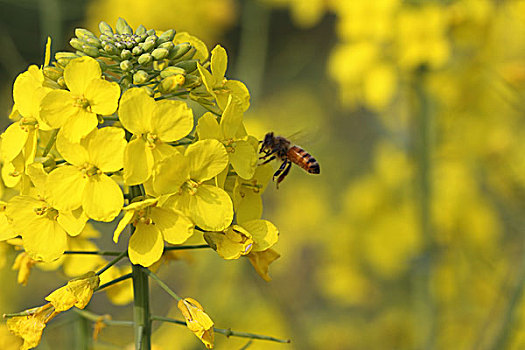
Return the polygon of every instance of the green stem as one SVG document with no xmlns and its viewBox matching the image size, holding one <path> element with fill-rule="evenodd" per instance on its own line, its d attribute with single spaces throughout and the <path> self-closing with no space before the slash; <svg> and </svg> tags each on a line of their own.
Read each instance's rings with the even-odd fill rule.
<svg viewBox="0 0 525 350">
<path fill-rule="evenodd" d="M 181 298 L 162 281 L 156 274 L 151 271 L 146 269 L 147 270 L 145 270 L 148 276 L 155 280 L 158 285 L 177 301 L 181 300 Z"/>
<path fill-rule="evenodd" d="M 433 123 L 429 98 L 425 90 L 425 71 L 423 67 L 415 75 L 414 89 L 417 106 L 416 108 L 417 122 L 414 132 L 414 141 L 416 148 L 416 161 L 418 166 L 417 183 L 419 196 L 419 222 L 422 238 L 422 250 L 414 276 L 415 280 L 416 306 L 419 315 L 418 319 L 421 329 L 419 333 L 421 337 L 417 347 L 424 349 L 433 349 L 435 345 L 436 310 L 435 299 L 432 292 L 431 278 L 433 274 L 434 256 L 434 243 L 431 219 L 432 187 L 432 167 Z"/>
<path fill-rule="evenodd" d="M 56 130 L 53 130 L 50 138 L 43 152 L 42 156 L 45 157 L 50 151 L 56 140 L 56 139 L 59 129 L 54 129 Z"/>
<path fill-rule="evenodd" d="M 134 300 L 133 310 L 134 320 L 135 348 L 137 350 L 151 350 L 151 324 L 149 304 L 149 290 L 147 269 L 139 265 L 132 265 Z"/>
<path fill-rule="evenodd" d="M 89 323 L 87 319 L 78 314 L 76 322 L 75 321 L 76 325 L 75 329 L 76 335 L 74 338 L 75 345 L 75 349 L 84 350 L 90 350 L 90 344 L 91 340 Z"/>
<path fill-rule="evenodd" d="M 183 250 L 187 250 L 198 249 L 212 248 L 208 245 L 206 244 L 203 244 L 199 245 L 194 245 L 178 246 L 166 247 L 165 246 L 164 251 Z"/>
<path fill-rule="evenodd" d="M 228 337 L 232 336 L 235 337 L 239 337 L 255 339 L 272 341 L 280 343 L 289 343 L 292 342 L 288 339 L 286 340 L 264 335 L 260 335 L 251 333 L 234 331 L 230 329 L 222 329 L 213 327 L 214 332 L 222 334 Z M 186 325 L 185 321 L 178 320 L 167 317 L 152 315 L 151 318 L 152 320 L 171 323 L 182 325 Z"/>
<path fill-rule="evenodd" d="M 99 291 L 108 287 L 115 284 L 130 278 L 132 277 L 132 273 L 128 273 L 128 274 L 123 275 L 113 280 L 108 282 L 101 285 L 93 291 Z"/>
<path fill-rule="evenodd" d="M 126 250 L 122 252 L 119 255 L 109 263 L 99 270 L 99 271 L 95 274 L 100 275 L 118 262 L 124 257 L 127 255 L 127 250 Z"/>
<path fill-rule="evenodd" d="M 93 255 L 112 256 L 118 256 L 123 253 L 122 252 L 116 251 L 83 251 L 67 250 L 69 251 L 65 251 L 64 254 L 70 254 L 89 255 Z"/>
</svg>

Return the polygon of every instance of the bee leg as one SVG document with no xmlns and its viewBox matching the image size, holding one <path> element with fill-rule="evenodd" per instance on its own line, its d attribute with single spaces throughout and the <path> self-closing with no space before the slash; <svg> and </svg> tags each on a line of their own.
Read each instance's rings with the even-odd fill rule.
<svg viewBox="0 0 525 350">
<path fill-rule="evenodd" d="M 259 165 L 263 165 L 266 164 L 271 161 L 275 159 L 276 157 L 275 155 L 267 159 L 262 163 Z M 259 158 L 262 159 L 264 158 Z"/>
<path fill-rule="evenodd" d="M 273 178 L 275 182 L 275 178 L 279 176 L 284 170 L 289 161 L 287 160 L 285 160 L 281 165 L 278 170 L 274 173 Z"/>
<path fill-rule="evenodd" d="M 284 170 L 279 176 L 277 180 L 277 188 L 278 188 L 279 183 L 283 181 L 284 179 L 288 174 L 291 168 L 292 163 L 289 161 L 288 161 L 286 166 Z"/>
</svg>

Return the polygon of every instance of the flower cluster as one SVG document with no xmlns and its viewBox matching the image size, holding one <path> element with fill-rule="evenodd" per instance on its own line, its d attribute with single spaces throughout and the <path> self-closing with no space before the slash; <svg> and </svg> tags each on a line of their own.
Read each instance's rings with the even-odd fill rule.
<svg viewBox="0 0 525 350">
<path fill-rule="evenodd" d="M 159 261 L 164 252 L 165 244 L 181 244 L 198 234 L 226 260 L 247 256 L 262 277 L 268 281 L 268 265 L 279 256 L 271 247 L 278 241 L 278 230 L 273 224 L 261 218 L 260 194 L 270 179 L 258 166 L 258 139 L 249 135 L 243 123 L 243 113 L 249 108 L 249 91 L 240 81 L 226 79 L 227 55 L 223 47 L 217 46 L 209 53 L 202 41 L 188 34 L 169 30 L 161 33 L 139 26 L 135 31 L 122 19 L 118 19 L 115 32 L 105 21 L 101 23 L 99 37 L 84 29 L 77 29 L 70 43 L 76 52 L 57 52 L 52 63 L 49 40 L 43 67 L 31 66 L 17 77 L 13 87 L 14 105 L 10 118 L 14 121 L 2 135 L 2 177 L 6 185 L 19 193 L 1 205 L 0 219 L 4 228 L 0 239 L 7 240 L 21 235 L 24 250 L 32 263 L 37 261 L 50 262 L 60 258 L 73 238 L 81 235 L 88 221 L 112 222 L 123 213 L 113 238 L 116 243 L 127 225 L 132 225 L 128 254 L 131 263 L 148 267 Z M 187 100 L 192 100 L 209 111 L 201 116 Z M 257 203 L 255 210 L 249 210 L 250 203 Z"/>
</svg>

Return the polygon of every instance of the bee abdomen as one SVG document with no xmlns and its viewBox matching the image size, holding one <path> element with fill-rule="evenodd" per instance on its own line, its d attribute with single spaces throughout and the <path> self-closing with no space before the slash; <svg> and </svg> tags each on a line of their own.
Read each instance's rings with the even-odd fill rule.
<svg viewBox="0 0 525 350">
<path fill-rule="evenodd" d="M 291 146 L 287 153 L 288 157 L 291 161 L 299 166 L 309 173 L 316 174 L 320 174 L 320 167 L 316 159 L 307 152 L 301 148 L 297 146 Z"/>
</svg>

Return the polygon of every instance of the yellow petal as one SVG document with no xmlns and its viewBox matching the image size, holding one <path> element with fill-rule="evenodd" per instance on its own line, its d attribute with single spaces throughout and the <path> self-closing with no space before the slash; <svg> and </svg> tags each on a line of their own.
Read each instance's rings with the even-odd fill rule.
<svg viewBox="0 0 525 350">
<path fill-rule="evenodd" d="M 7 203 L 0 201 L 0 241 L 2 241 L 10 239 L 16 237 L 18 234 L 14 231 L 12 227 L 8 221 L 6 214 Z"/>
<path fill-rule="evenodd" d="M 89 162 L 89 156 L 88 152 L 86 148 L 83 144 L 71 142 L 64 134 L 61 129 L 58 133 L 56 141 L 56 147 L 58 151 L 67 162 L 76 166 L 83 166 L 84 164 Z"/>
<path fill-rule="evenodd" d="M 261 196 L 252 192 L 253 191 L 246 191 L 243 197 L 239 196 L 238 201 L 236 201 L 236 210 L 235 210 L 237 221 L 240 223 L 261 218 L 263 210 L 263 206 Z"/>
<path fill-rule="evenodd" d="M 193 230 L 194 226 L 191 220 L 181 213 L 171 210 L 158 207 L 155 207 L 151 209 L 149 216 L 153 221 L 155 225 L 161 232 L 165 241 L 171 244 L 183 244 L 189 237 L 193 235 Z"/>
<path fill-rule="evenodd" d="M 119 222 L 116 229 L 115 230 L 113 236 L 113 240 L 116 244 L 117 243 L 120 235 L 125 228 L 131 223 L 135 213 L 134 212 L 133 210 L 127 210 L 129 211 L 125 211 L 125 213 L 121 220 Z"/>
<path fill-rule="evenodd" d="M 228 59 L 226 51 L 222 46 L 216 45 L 214 49 L 211 52 L 211 71 L 216 82 L 221 82 L 224 77 L 226 72 Z"/>
<path fill-rule="evenodd" d="M 244 113 L 249 107 L 250 105 L 250 95 L 248 90 L 244 83 L 236 80 L 229 80 L 225 83 L 223 88 L 227 90 L 233 96 L 240 101 L 240 105 Z M 220 104 L 218 99 L 219 106 L 225 106 L 227 103 L 227 98 L 222 98 Z"/>
<path fill-rule="evenodd" d="M 61 131 L 63 132 L 64 136 L 74 143 L 78 143 L 86 136 L 96 128 L 98 124 L 98 119 L 95 113 L 90 112 L 84 109 L 77 108 L 77 113 L 69 118 L 64 124 Z"/>
<path fill-rule="evenodd" d="M 148 148 L 144 139 L 140 137 L 132 140 L 126 146 L 124 154 L 124 180 L 128 186 L 144 183 L 151 175 L 154 164 L 154 159 L 151 150 Z"/>
<path fill-rule="evenodd" d="M 88 180 L 76 166 L 64 166 L 55 169 L 48 175 L 46 184 L 49 195 L 49 199 L 53 206 L 60 210 L 70 211 L 79 208 L 82 203 L 82 195 Z"/>
<path fill-rule="evenodd" d="M 199 137 L 199 140 L 212 139 L 221 140 L 224 138 L 220 127 L 215 116 L 212 113 L 208 112 L 199 118 L 197 126 L 196 131 Z"/>
<path fill-rule="evenodd" d="M 230 160 L 232 166 L 235 171 L 240 177 L 244 179 L 248 179 L 252 178 L 254 174 L 257 167 L 258 157 L 257 151 L 253 147 L 248 141 L 238 140 L 233 145 L 232 152 L 229 152 Z"/>
<path fill-rule="evenodd" d="M 237 259 L 240 257 L 249 253 L 253 245 L 253 241 L 250 233 L 243 228 L 237 225 L 232 225 L 223 232 L 208 232 L 204 233 L 204 237 L 207 243 L 214 248 L 221 257 L 228 260 L 231 259 Z"/>
<path fill-rule="evenodd" d="M 166 194 L 179 192 L 180 188 L 185 181 L 188 180 L 189 174 L 189 165 L 186 157 L 179 153 L 174 153 L 173 155 L 160 162 L 155 173 L 153 180 L 153 187 L 155 191 L 160 194 Z"/>
<path fill-rule="evenodd" d="M 94 220 L 108 222 L 112 221 L 120 212 L 124 202 L 123 194 L 117 183 L 105 174 L 90 176 L 82 195 L 82 206 L 87 216 Z"/>
<path fill-rule="evenodd" d="M 118 104 L 118 100 L 120 96 L 120 86 L 115 82 L 110 82 L 103 79 L 95 79 L 90 82 L 84 95 L 86 99 L 88 99 L 92 112 L 102 115 L 111 115 L 117 110 Z"/>
<path fill-rule="evenodd" d="M 251 220 L 253 221 L 244 222 L 240 224 L 243 227 L 253 236 L 254 244 L 252 251 L 262 251 L 267 249 L 274 245 L 278 240 L 279 232 L 275 226 L 270 222 L 266 220 Z"/>
<path fill-rule="evenodd" d="M 98 129 L 88 137 L 88 144 L 87 149 L 89 154 L 90 162 L 103 172 L 114 172 L 119 170 L 123 167 L 124 153 L 127 144 L 124 138 L 124 129 L 113 127 L 103 127 L 105 128 Z"/>
<path fill-rule="evenodd" d="M 182 313 L 186 321 L 187 326 L 205 345 L 209 349 L 213 348 L 214 337 L 213 328 L 214 323 L 208 315 L 204 311 L 201 305 L 195 300 L 191 298 L 184 298 L 179 301 L 177 306 Z"/>
<path fill-rule="evenodd" d="M 74 306 L 81 309 L 85 308 L 91 299 L 94 290 L 99 286 L 100 278 L 92 270 L 84 275 L 69 281 L 66 286 L 60 288 L 48 295 L 45 299 L 51 303 L 55 308 L 56 311 L 65 311 Z"/>
<path fill-rule="evenodd" d="M 44 306 L 37 309 L 43 309 L 42 313 L 41 311 L 29 316 L 18 316 L 8 319 L 6 322 L 7 327 L 11 333 L 23 338 L 24 342 L 20 349 L 25 350 L 34 348 L 38 346 L 41 340 L 41 337 L 50 313 L 44 312 L 44 308 L 50 309 L 48 307 Z"/>
<path fill-rule="evenodd" d="M 65 90 L 51 90 L 43 97 L 40 103 L 40 116 L 51 128 L 58 128 L 63 126 L 67 121 L 78 113 L 79 108 L 74 106 L 74 99 L 70 92 Z"/>
<path fill-rule="evenodd" d="M 36 112 L 38 112 L 38 106 L 41 97 L 39 91 L 42 86 L 43 80 L 43 76 L 39 69 L 33 65 L 28 68 L 28 71 L 19 74 L 16 79 L 13 86 L 13 98 L 19 112 L 22 116 L 36 118 Z M 31 74 L 36 70 L 37 74 Z"/>
<path fill-rule="evenodd" d="M 167 143 L 157 142 L 152 150 L 153 157 L 154 159 L 154 163 L 157 164 L 164 159 L 169 157 L 175 153 L 179 153 L 181 152 L 177 151 L 176 147 L 171 146 Z"/>
<path fill-rule="evenodd" d="M 20 122 L 15 122 L 9 126 L 1 136 L 2 140 L 2 157 L 4 161 L 11 162 L 15 157 L 19 155 L 23 148 L 28 138 L 29 132 L 22 130 Z"/>
<path fill-rule="evenodd" d="M 64 79 L 69 90 L 76 95 L 83 95 L 86 91 L 89 85 L 93 79 L 100 79 L 102 72 L 99 63 L 91 57 L 83 56 L 72 60 L 69 62 L 64 71 Z"/>
<path fill-rule="evenodd" d="M 161 258 L 164 247 L 164 242 L 160 230 L 154 225 L 150 224 L 150 225 L 139 223 L 136 227 L 135 231 L 130 238 L 129 242 L 128 253 L 130 261 L 134 264 L 139 264 L 145 267 L 149 267 L 150 266 Z"/>
<path fill-rule="evenodd" d="M 58 216 L 57 221 L 62 228 L 71 236 L 76 236 L 80 234 L 84 228 L 88 219 L 88 217 L 84 214 L 82 209 L 79 208 L 73 211 L 60 211 Z"/>
<path fill-rule="evenodd" d="M 119 118 L 123 126 L 129 131 L 135 135 L 140 135 L 151 130 L 151 118 L 155 105 L 154 99 L 150 97 L 144 89 L 136 88 L 130 88 L 122 96 L 118 112 Z"/>
<path fill-rule="evenodd" d="M 157 102 L 151 118 L 151 122 L 152 132 L 157 135 L 158 138 L 164 142 L 170 142 L 178 140 L 189 134 L 193 128 L 193 112 L 184 101 L 164 100 Z"/>
<path fill-rule="evenodd" d="M 237 99 L 233 99 L 231 95 L 228 100 L 228 103 L 222 115 L 220 124 L 224 138 L 229 139 L 233 139 L 236 135 L 237 131 L 241 125 L 242 121 L 243 113 L 242 108 L 240 104 Z"/>
<path fill-rule="evenodd" d="M 224 170 L 224 169 L 228 164 L 228 155 L 224 146 L 219 141 L 212 139 L 198 141 L 188 146 L 184 155 L 189 159 L 190 175 L 190 179 L 200 182 L 208 180 L 214 177 Z"/>
<path fill-rule="evenodd" d="M 269 266 L 272 262 L 279 258 L 281 256 L 277 252 L 271 249 L 267 249 L 267 250 L 259 252 L 252 251 L 247 257 L 248 257 L 251 263 L 255 270 L 265 281 L 269 282 L 271 279 L 268 272 Z"/>
<path fill-rule="evenodd" d="M 194 195 L 189 195 L 184 191 L 183 196 L 188 196 L 187 208 L 185 213 L 194 221 L 196 225 L 205 230 L 214 231 L 222 231 L 230 225 L 233 219 L 233 206 L 229 195 L 222 189 L 214 186 L 206 185 L 200 185 Z"/>
</svg>

